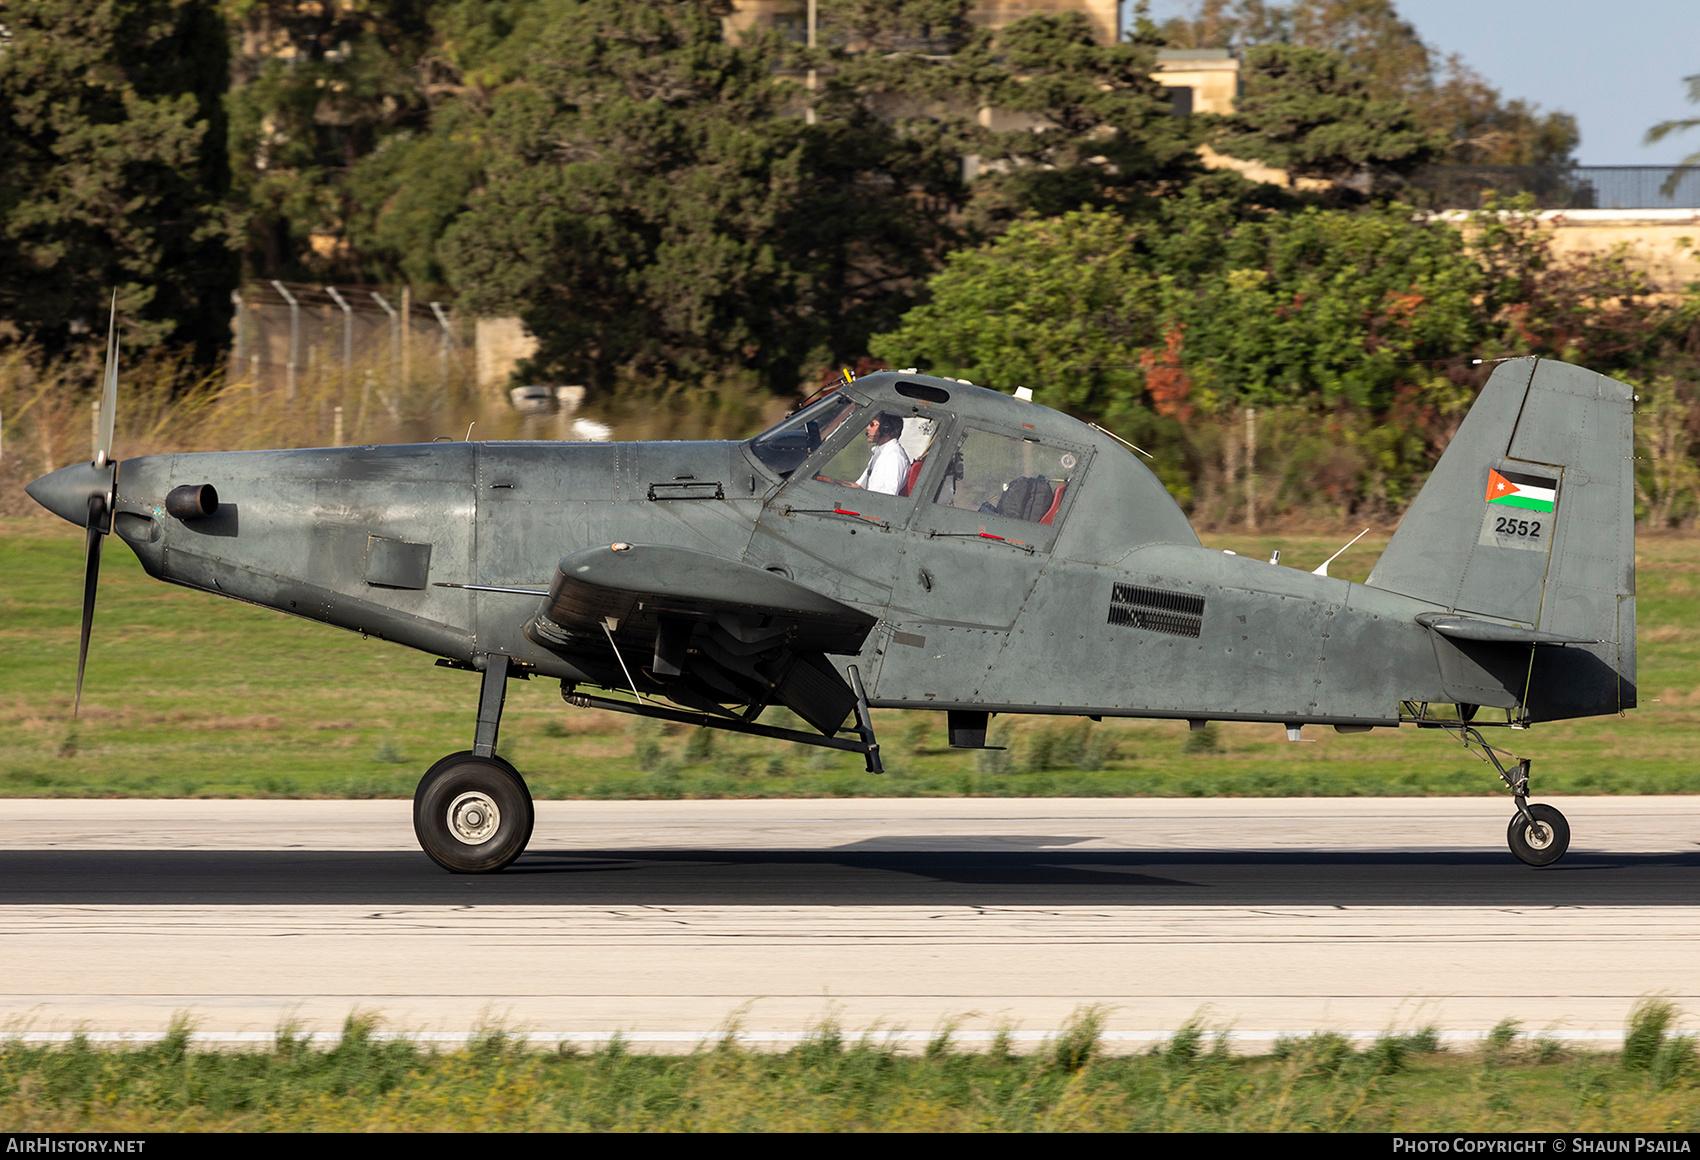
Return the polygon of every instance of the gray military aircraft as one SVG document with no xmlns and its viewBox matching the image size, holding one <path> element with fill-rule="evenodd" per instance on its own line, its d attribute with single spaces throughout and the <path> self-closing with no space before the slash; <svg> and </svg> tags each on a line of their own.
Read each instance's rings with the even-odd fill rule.
<svg viewBox="0 0 1700 1160">
<path fill-rule="evenodd" d="M 62 468 L 27 486 L 41 505 L 86 530 L 87 556 L 77 689 L 79 703 L 104 536 L 118 535 L 153 577 L 408 645 L 481 677 L 472 747 L 434 763 L 414 795 L 415 830 L 425 853 L 451 872 L 499 871 L 526 849 L 534 818 L 523 777 L 496 750 L 507 681 L 555 678 L 566 702 L 855 752 L 882 770 L 870 707 L 945 711 L 953 747 L 983 748 L 993 713 L 1276 723 L 1295 741 L 1307 724 L 1349 733 L 1404 724 L 1445 731 L 1489 760 L 1516 799 L 1507 842 L 1522 862 L 1547 866 L 1568 849 L 1569 826 L 1556 808 L 1527 802 L 1529 764 L 1486 742 L 1483 729 L 1623 712 L 1636 705 L 1631 389 L 1579 367 L 1529 357 L 1500 363 L 1364 585 L 1205 548 L 1157 477 L 1112 434 L 1029 401 L 947 378 L 891 371 L 847 381 L 745 442 L 556 443 L 468 442 L 148 456 L 110 462 L 117 365 L 109 347 L 104 430 L 94 462 Z M 810 730 L 759 722 L 772 705 L 788 707 Z"/>
</svg>

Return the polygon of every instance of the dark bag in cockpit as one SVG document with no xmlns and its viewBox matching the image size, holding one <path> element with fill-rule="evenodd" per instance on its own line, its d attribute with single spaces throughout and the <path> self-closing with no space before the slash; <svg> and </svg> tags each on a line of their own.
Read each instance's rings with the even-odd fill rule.
<svg viewBox="0 0 1700 1160">
<path fill-rule="evenodd" d="M 1019 477 L 1007 485 L 997 506 L 996 513 L 1005 517 L 1032 522 L 1039 522 L 1050 508 L 1054 495 L 1053 485 L 1045 479 L 1037 477 Z"/>
</svg>

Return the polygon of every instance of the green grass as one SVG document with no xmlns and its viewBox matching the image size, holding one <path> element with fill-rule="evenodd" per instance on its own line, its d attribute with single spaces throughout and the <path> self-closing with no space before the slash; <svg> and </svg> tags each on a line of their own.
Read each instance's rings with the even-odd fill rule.
<svg viewBox="0 0 1700 1160">
<path fill-rule="evenodd" d="M 477 691 L 475 675 L 434 667 L 430 658 L 386 643 L 149 580 L 120 541 L 107 544 L 81 720 L 71 721 L 82 562 L 80 532 L 54 519 L 0 520 L 0 795 L 407 797 L 432 760 L 470 745 Z M 669 727 L 562 705 L 555 681 L 511 684 L 500 744 L 540 797 L 990 796 L 1449 795 L 1503 793 L 1491 770 L 1442 735 L 1407 729 L 1346 736 L 1318 727 L 1306 731 L 1318 744 L 1290 745 L 1277 725 L 1222 725 L 1200 738 L 1177 722 L 1108 722 L 1096 727 L 1068 719 L 1004 718 L 997 723 L 1012 747 L 1007 756 L 948 750 L 942 714 L 876 713 L 888 775 L 867 776 L 858 757 L 783 743 Z M 1538 793 L 1700 793 L 1700 539 L 1643 535 L 1639 548 L 1641 709 L 1621 717 L 1547 725 L 1503 739 L 1535 760 Z M 1210 536 L 1209 544 L 1264 558 L 1276 546 L 1294 567 L 1314 567 L 1347 536 Z M 1383 536 L 1363 540 L 1331 568 L 1336 576 L 1362 580 L 1385 542 Z"/>
<path fill-rule="evenodd" d="M 1659 1032 L 1652 1053 L 1669 1058 L 1663 1068 L 1616 1053 L 1567 1054 L 1548 1040 L 1516 1036 L 1512 1020 L 1470 1051 L 1442 1052 L 1432 1031 L 1385 1036 L 1360 1049 L 1334 1033 L 1284 1039 L 1267 1056 L 1236 1057 L 1213 1029 L 1192 1022 L 1149 1054 L 1115 1057 L 1100 1050 L 1101 1011 L 1087 1008 L 1058 1036 L 1030 1053 L 1015 1053 L 1001 1037 L 987 1052 L 960 1052 L 942 1030 L 922 1053 L 901 1054 L 873 1035 L 853 1040 L 828 1023 L 790 1052 L 752 1053 L 728 1037 L 687 1055 L 637 1054 L 617 1040 L 592 1053 L 536 1049 L 498 1030 L 479 1034 L 464 1050 L 435 1053 L 406 1040 L 375 1037 L 371 1018 L 351 1017 L 337 1045 L 322 1050 L 285 1029 L 268 1051 L 196 1051 L 182 1022 L 163 1042 L 107 1052 L 80 1040 L 55 1049 L 0 1042 L 0 1117 L 13 1132 L 274 1131 L 752 1131 L 1106 1131 L 1694 1131 L 1700 1127 L 1700 1093 L 1692 1040 Z M 1629 1036 L 1646 1028 L 1639 1008 Z"/>
</svg>

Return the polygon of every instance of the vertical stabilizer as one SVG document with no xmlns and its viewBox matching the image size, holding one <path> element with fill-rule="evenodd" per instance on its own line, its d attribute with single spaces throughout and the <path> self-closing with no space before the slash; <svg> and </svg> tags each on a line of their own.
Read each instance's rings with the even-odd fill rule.
<svg viewBox="0 0 1700 1160">
<path fill-rule="evenodd" d="M 1452 612 L 1502 619 L 1595 644 L 1535 647 L 1526 699 L 1527 714 L 1533 720 L 1614 712 L 1635 705 L 1633 466 L 1633 395 L 1629 386 L 1585 369 L 1549 360 L 1517 359 L 1497 367 L 1366 583 L 1421 599 Z"/>
</svg>

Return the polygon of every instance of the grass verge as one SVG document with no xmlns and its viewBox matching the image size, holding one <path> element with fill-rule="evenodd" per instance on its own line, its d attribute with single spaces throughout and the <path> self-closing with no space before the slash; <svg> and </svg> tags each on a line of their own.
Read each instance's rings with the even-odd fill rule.
<svg viewBox="0 0 1700 1160">
<path fill-rule="evenodd" d="M 685 1056 L 633 1053 L 618 1038 L 593 1053 L 532 1049 L 519 1037 L 492 1029 L 459 1051 L 435 1053 L 404 1039 L 376 1037 L 371 1016 L 351 1016 L 337 1045 L 322 1050 L 290 1028 L 266 1051 L 206 1052 L 193 1049 L 188 1025 L 180 1021 L 163 1041 L 139 1049 L 97 1050 L 84 1040 L 52 1048 L 0 1043 L 0 1116 L 13 1132 L 306 1131 L 836 1131 L 1480 1131 L 1685 1132 L 1700 1129 L 1700 1077 L 1692 1038 L 1668 1034 L 1671 1010 L 1654 1002 L 1635 1009 L 1623 1053 L 1566 1054 L 1549 1039 L 1522 1037 L 1509 1019 L 1472 1050 L 1444 1053 L 1433 1030 L 1382 1037 L 1361 1049 L 1335 1033 L 1282 1039 L 1268 1055 L 1231 1054 L 1226 1034 L 1194 1021 L 1147 1054 L 1117 1057 L 1100 1050 L 1101 1011 L 1086 1008 L 1040 1050 L 1017 1054 L 1001 1036 L 984 1052 L 960 1052 L 943 1029 L 921 1053 L 904 1054 L 871 1036 L 851 1039 L 829 1022 L 789 1052 L 745 1051 L 732 1034 Z"/>
</svg>

